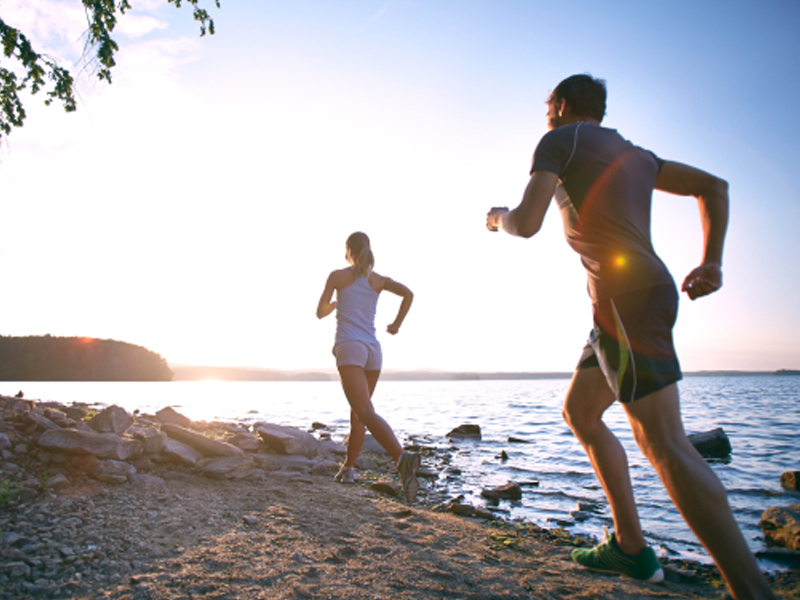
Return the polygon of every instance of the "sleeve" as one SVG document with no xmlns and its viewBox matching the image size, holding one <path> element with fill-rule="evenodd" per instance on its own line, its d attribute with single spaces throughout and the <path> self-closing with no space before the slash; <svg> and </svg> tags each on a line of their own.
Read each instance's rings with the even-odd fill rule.
<svg viewBox="0 0 800 600">
<path fill-rule="evenodd" d="M 558 128 L 547 133 L 540 141 L 534 153 L 530 174 L 536 171 L 546 171 L 554 173 L 560 177 L 571 153 L 571 144 L 573 136 L 569 133 L 573 128 L 567 126 Z"/>
<path fill-rule="evenodd" d="M 658 156 L 653 152 L 648 150 L 647 152 L 652 156 L 655 161 L 657 165 L 657 171 L 659 174 L 661 170 L 666 161 Z"/>
</svg>

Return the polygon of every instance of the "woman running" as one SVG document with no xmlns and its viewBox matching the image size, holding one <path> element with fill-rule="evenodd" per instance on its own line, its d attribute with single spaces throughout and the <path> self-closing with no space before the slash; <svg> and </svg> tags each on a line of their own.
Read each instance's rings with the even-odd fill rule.
<svg viewBox="0 0 800 600">
<path fill-rule="evenodd" d="M 360 231 L 349 236 L 346 242 L 346 259 L 351 267 L 331 272 L 328 278 L 317 308 L 317 317 L 321 319 L 337 310 L 337 328 L 333 351 L 343 389 L 351 408 L 351 425 L 345 462 L 334 479 L 344 483 L 354 483 L 356 475 L 354 466 L 362 448 L 366 428 L 394 460 L 401 481 L 406 502 L 410 504 L 415 499 L 418 489 L 416 474 L 420 464 L 420 457 L 418 453 L 403 450 L 389 424 L 375 412 L 371 399 L 382 368 L 381 346 L 376 337 L 374 321 L 379 294 L 385 289 L 403 298 L 396 317 L 387 328 L 388 334 L 397 334 L 413 300 L 413 293 L 405 285 L 373 272 L 374 260 L 368 236 Z M 335 290 L 338 300 L 332 301 Z"/>
</svg>

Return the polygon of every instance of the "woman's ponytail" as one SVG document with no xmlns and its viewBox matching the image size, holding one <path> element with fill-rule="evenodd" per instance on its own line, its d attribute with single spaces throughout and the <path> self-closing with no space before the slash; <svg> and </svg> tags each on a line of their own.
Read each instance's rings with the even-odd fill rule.
<svg viewBox="0 0 800 600">
<path fill-rule="evenodd" d="M 361 232 L 355 232 L 348 237 L 346 244 L 350 252 L 356 277 L 361 277 L 368 276 L 374 267 L 374 257 L 370 245 L 370 241 L 367 235 Z"/>
</svg>

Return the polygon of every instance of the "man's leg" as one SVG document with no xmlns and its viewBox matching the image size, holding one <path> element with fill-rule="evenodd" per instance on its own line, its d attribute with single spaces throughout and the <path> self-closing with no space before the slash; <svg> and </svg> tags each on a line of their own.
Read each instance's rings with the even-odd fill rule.
<svg viewBox="0 0 800 600">
<path fill-rule="evenodd" d="M 688 440 L 681 419 L 677 386 L 673 384 L 634 402 L 624 404 L 637 444 L 656 470 L 673 502 L 697 537 L 712 556 L 737 600 L 775 598 L 734 519 L 727 500 L 727 492 L 713 471 Z"/>
<path fill-rule="evenodd" d="M 626 453 L 620 442 L 602 420 L 603 414 L 614 402 L 615 398 L 600 368 L 591 367 L 577 370 L 574 375 L 564 404 L 563 417 L 584 448 L 609 501 L 614 521 L 615 537 L 620 548 L 625 553 L 635 555 L 646 546 L 636 507 L 629 473 Z"/>
</svg>

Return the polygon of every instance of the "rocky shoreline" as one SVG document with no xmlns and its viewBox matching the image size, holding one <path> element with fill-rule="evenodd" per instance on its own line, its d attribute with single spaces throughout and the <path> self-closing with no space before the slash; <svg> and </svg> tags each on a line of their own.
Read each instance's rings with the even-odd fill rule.
<svg viewBox="0 0 800 600">
<path fill-rule="evenodd" d="M 504 522 L 482 507 L 473 507 L 447 497 L 433 485 L 424 485 L 421 500 L 414 508 L 400 504 L 397 478 L 386 455 L 369 446 L 360 460 L 361 482 L 347 487 L 330 482 L 344 453 L 344 446 L 330 439 L 323 424 L 314 424 L 309 432 L 262 422 L 251 428 L 234 423 L 194 423 L 168 407 L 154 415 L 130 414 L 115 405 L 99 411 L 94 407 L 0 397 L 0 598 L 176 598 L 199 597 L 242 598 L 378 598 L 391 596 L 413 598 L 578 598 L 719 598 L 720 578 L 715 568 L 681 561 L 667 562 L 667 584 L 655 586 L 589 573 L 567 561 L 570 547 L 594 542 L 569 535 L 564 529 L 545 530 L 530 524 Z M 770 576 L 783 598 L 800 598 L 799 572 L 791 569 Z M 420 447 L 425 457 L 422 475 L 434 478 L 448 457 Z M 499 502 L 518 493 L 514 485 L 486 491 L 487 502 Z"/>
</svg>

